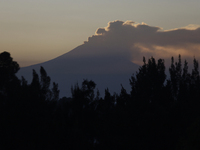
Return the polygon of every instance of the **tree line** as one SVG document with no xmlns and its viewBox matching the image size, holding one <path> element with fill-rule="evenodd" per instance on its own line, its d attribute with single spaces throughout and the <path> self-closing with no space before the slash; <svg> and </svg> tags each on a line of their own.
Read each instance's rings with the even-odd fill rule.
<svg viewBox="0 0 200 150">
<path fill-rule="evenodd" d="M 171 65 L 169 68 L 169 77 L 166 76 L 164 60 L 160 59 L 157 61 L 152 57 L 147 60 L 143 57 L 143 64 L 136 73 L 131 76 L 129 80 L 131 88 L 129 93 L 121 84 L 121 93 L 110 93 L 108 88 L 105 89 L 104 97 L 100 97 L 100 94 L 96 87 L 95 81 L 84 79 L 81 85 L 76 84 L 71 87 L 71 97 L 65 97 L 59 98 L 59 93 L 58 84 L 54 83 L 50 86 L 51 80 L 44 68 L 41 66 L 39 75 L 34 69 L 32 73 L 32 82 L 29 84 L 23 76 L 20 80 L 16 75 L 20 68 L 17 62 L 14 61 L 8 52 L 2 52 L 0 55 L 0 111 L 1 147 L 4 149 L 19 149 L 23 148 L 34 149 L 50 148 L 57 149 L 80 149 L 84 148 L 89 149 L 170 149 L 200 149 L 200 108 L 200 81 L 198 61 L 194 58 L 193 63 L 193 68 L 191 72 L 188 71 L 188 63 L 186 60 L 182 63 L 180 54 L 176 63 L 173 57 L 171 59 Z"/>
</svg>

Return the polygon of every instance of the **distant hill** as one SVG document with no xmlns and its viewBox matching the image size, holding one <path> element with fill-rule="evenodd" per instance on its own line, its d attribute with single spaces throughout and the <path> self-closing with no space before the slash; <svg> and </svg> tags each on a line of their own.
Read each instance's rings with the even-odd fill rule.
<svg viewBox="0 0 200 150">
<path fill-rule="evenodd" d="M 67 96 L 71 96 L 71 86 L 78 82 L 80 86 L 83 80 L 84 79 L 93 80 L 97 85 L 97 87 L 100 91 L 101 96 L 105 95 L 104 94 L 104 90 L 108 87 L 111 93 L 115 92 L 119 93 L 121 88 L 120 84 L 122 84 L 129 92 L 130 88 L 129 83 L 129 79 L 133 73 L 138 70 L 139 66 L 131 62 L 129 58 L 128 50 L 121 48 L 112 48 L 104 46 L 98 45 L 93 45 L 89 43 L 85 43 L 68 52 L 56 58 L 46 62 L 30 66 L 21 68 L 17 75 L 19 77 L 24 76 L 30 84 L 32 77 L 32 69 L 35 69 L 39 75 L 40 66 L 43 66 L 47 73 L 51 78 L 51 81 L 58 83 L 60 91 L 60 97 Z"/>
</svg>

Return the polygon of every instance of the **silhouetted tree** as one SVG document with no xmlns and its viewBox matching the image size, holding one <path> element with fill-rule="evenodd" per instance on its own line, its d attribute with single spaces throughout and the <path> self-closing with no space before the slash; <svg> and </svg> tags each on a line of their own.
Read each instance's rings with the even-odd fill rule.
<svg viewBox="0 0 200 150">
<path fill-rule="evenodd" d="M 191 84 L 191 76 L 188 71 L 188 63 L 185 59 L 184 64 L 183 70 L 179 86 L 179 91 L 178 98 L 180 101 L 184 103 L 188 102 L 190 93 L 189 89 Z"/>
<path fill-rule="evenodd" d="M 125 88 L 121 85 L 121 90 L 120 94 L 117 99 L 117 105 L 120 106 L 125 106 L 129 100 L 130 98 L 130 96 L 127 92 Z"/>
<path fill-rule="evenodd" d="M 53 83 L 52 94 L 52 100 L 54 101 L 58 101 L 59 99 L 59 94 L 60 90 L 58 90 L 58 83 L 57 85 L 54 81 Z"/>
<path fill-rule="evenodd" d="M 7 52 L 4 52 L 0 53 L 0 91 L 1 103 L 5 103 L 5 99 L 8 99 L 8 97 L 13 97 L 18 89 L 19 89 L 20 81 L 16 76 L 15 74 L 17 73 L 20 68 L 17 62 L 13 61 L 13 58 L 9 55 L 11 54 Z"/>
<path fill-rule="evenodd" d="M 152 56 L 148 61 L 148 65 L 146 62 L 145 58 L 143 58 L 143 66 L 139 68 L 139 72 L 136 72 L 136 78 L 132 77 L 130 81 L 132 86 L 132 89 L 131 94 L 135 94 L 136 99 L 142 101 L 140 102 L 148 103 L 155 102 L 161 100 L 161 95 L 159 95 L 162 91 L 166 77 L 165 72 L 164 60 L 160 59 L 159 59 L 157 63 L 156 63 L 154 58 Z M 133 91 L 135 88 L 135 92 Z M 136 87 L 133 87 L 134 86 Z"/>
<path fill-rule="evenodd" d="M 180 54 L 177 62 L 175 62 L 172 56 L 171 65 L 169 69 L 170 77 L 166 80 L 164 60 L 160 59 L 156 62 L 152 56 L 147 62 L 143 57 L 143 64 L 135 75 L 132 75 L 130 80 L 131 90 L 131 94 L 127 93 L 126 89 L 121 84 L 121 91 L 119 95 L 115 93 L 111 94 L 108 88 L 105 89 L 105 97 L 100 97 L 99 91 L 95 92 L 96 83 L 91 80 L 84 80 L 79 88 L 78 83 L 71 88 L 72 98 L 68 98 L 64 97 L 59 100 L 59 95 L 58 84 L 54 83 L 50 87 L 50 78 L 43 67 L 40 68 L 40 76 L 33 69 L 33 78 L 30 85 L 23 76 L 20 81 L 15 75 L 19 69 L 17 63 L 13 62 L 9 53 L 5 52 L 0 54 L 0 109 L 0 118 L 1 140 L 0 149 L 39 149 L 43 148 L 52 149 L 185 149 L 199 148 L 199 124 L 200 88 L 200 82 L 198 61 L 194 58 L 192 72 L 189 73 L 187 60 L 182 67 Z"/>
<path fill-rule="evenodd" d="M 17 62 L 13 61 L 13 59 L 14 58 L 10 57 L 10 53 L 6 52 L 2 52 L 4 53 L 0 53 L 0 70 L 1 87 L 6 82 L 14 80 L 16 78 L 15 74 L 17 73 L 20 68 Z"/>
<path fill-rule="evenodd" d="M 194 57 L 193 63 L 193 67 L 191 77 L 191 82 L 190 89 L 191 97 L 194 103 L 195 101 L 196 105 L 198 103 L 200 104 L 199 100 L 200 98 L 200 81 L 199 70 L 199 66 L 198 62 Z"/>
<path fill-rule="evenodd" d="M 88 103 L 94 100 L 94 90 L 96 86 L 96 84 L 92 81 L 84 80 L 82 83 L 82 87 L 80 88 L 77 83 L 74 87 L 71 88 L 72 98 L 75 99 L 80 99 L 85 100 L 86 103 Z"/>
<path fill-rule="evenodd" d="M 116 94 L 115 92 L 112 96 L 110 93 L 108 88 L 106 88 L 105 90 L 104 101 L 106 106 L 105 110 L 106 108 L 106 111 L 108 111 L 113 108 L 115 103 L 116 98 Z"/>
<path fill-rule="evenodd" d="M 37 102 L 41 101 L 41 87 L 38 74 L 37 74 L 35 70 L 34 69 L 32 74 L 33 76 L 32 81 L 30 85 L 30 94 L 31 92 L 30 96 L 31 95 L 30 99 L 33 99 L 31 101 L 36 103 Z"/>
<path fill-rule="evenodd" d="M 170 76 L 170 82 L 172 90 L 172 96 L 175 101 L 177 101 L 178 92 L 179 90 L 180 84 L 182 73 L 182 68 L 181 59 L 181 55 L 179 55 L 178 62 L 177 61 L 174 65 L 174 59 L 172 56 L 171 61 L 171 67 L 169 68 Z"/>
<path fill-rule="evenodd" d="M 82 82 L 82 90 L 84 93 L 85 98 L 89 100 L 89 101 L 93 101 L 94 99 L 95 94 L 94 96 L 94 90 L 96 86 L 96 85 L 93 81 L 89 80 L 91 81 L 85 80 Z"/>
<path fill-rule="evenodd" d="M 47 74 L 44 68 L 42 66 L 40 69 L 40 79 L 41 91 L 41 95 L 43 99 L 47 100 L 51 100 L 52 94 L 49 88 L 50 86 L 50 82 L 51 80 L 49 76 L 47 76 Z"/>
</svg>

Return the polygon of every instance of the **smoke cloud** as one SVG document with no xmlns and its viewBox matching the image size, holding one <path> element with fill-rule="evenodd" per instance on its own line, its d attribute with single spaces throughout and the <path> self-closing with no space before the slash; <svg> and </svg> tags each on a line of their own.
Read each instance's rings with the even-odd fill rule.
<svg viewBox="0 0 200 150">
<path fill-rule="evenodd" d="M 183 58 L 188 60 L 193 59 L 194 55 L 198 60 L 200 57 L 200 25 L 191 25 L 193 24 L 187 26 L 169 30 L 164 30 L 160 27 L 152 26 L 147 25 L 149 24 L 142 23 L 138 23 L 131 21 L 127 21 L 125 22 L 117 20 L 115 21 L 109 22 L 107 27 L 97 29 L 95 35 L 89 37 L 85 44 L 88 45 L 102 48 L 102 54 L 113 54 L 120 55 L 128 57 L 131 61 L 135 63 L 140 64 L 143 56 L 148 58 L 152 56 L 158 59 L 159 58 L 168 59 L 172 57 L 172 56 L 177 57 L 180 53 Z"/>
</svg>

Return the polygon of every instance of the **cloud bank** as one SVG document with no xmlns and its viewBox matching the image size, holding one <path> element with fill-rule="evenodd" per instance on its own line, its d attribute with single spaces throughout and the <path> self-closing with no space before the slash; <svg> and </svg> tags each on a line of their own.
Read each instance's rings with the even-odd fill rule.
<svg viewBox="0 0 200 150">
<path fill-rule="evenodd" d="M 150 26 L 144 23 L 138 23 L 131 21 L 127 21 L 123 22 L 123 21 L 116 20 L 116 21 L 109 22 L 107 27 L 97 29 L 95 35 L 89 37 L 85 44 L 90 46 L 101 47 L 104 54 L 114 54 L 114 53 L 128 57 L 133 63 L 141 64 L 143 55 L 148 58 L 152 56 L 158 59 L 159 58 L 168 59 L 172 57 L 172 56 L 177 57 L 179 53 L 183 58 L 188 60 L 193 59 L 194 55 L 198 60 L 200 57 L 200 25 L 191 25 L 193 24 L 187 26 L 169 30 L 164 30 L 160 27 L 154 26 Z"/>
</svg>

